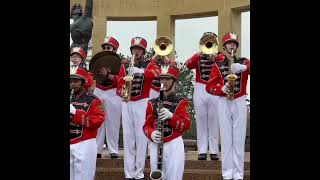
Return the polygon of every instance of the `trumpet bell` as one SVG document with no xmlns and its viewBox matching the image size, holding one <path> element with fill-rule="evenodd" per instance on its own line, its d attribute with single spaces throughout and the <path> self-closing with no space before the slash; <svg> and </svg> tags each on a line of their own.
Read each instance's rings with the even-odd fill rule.
<svg viewBox="0 0 320 180">
<path fill-rule="evenodd" d="M 162 36 L 156 39 L 154 45 L 153 43 L 153 48 L 156 54 L 161 56 L 165 56 L 171 53 L 173 49 L 173 45 L 172 40 L 167 37 Z"/>
</svg>

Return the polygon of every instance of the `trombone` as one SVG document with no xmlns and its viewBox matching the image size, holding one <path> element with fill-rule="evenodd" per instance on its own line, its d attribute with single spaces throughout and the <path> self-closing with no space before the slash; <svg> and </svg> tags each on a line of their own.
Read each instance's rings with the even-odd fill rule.
<svg viewBox="0 0 320 180">
<path fill-rule="evenodd" d="M 154 41 L 153 48 L 156 54 L 158 55 L 157 60 L 160 61 L 160 64 L 164 64 L 164 60 L 165 56 L 166 56 L 172 52 L 173 48 L 173 43 L 171 39 L 167 37 L 163 36 L 162 36 L 158 38 Z"/>
<path fill-rule="evenodd" d="M 206 32 L 201 38 L 199 42 L 199 48 L 200 50 L 202 55 L 211 57 L 218 52 L 218 48 L 219 44 L 217 37 L 215 34 L 210 32 Z"/>
</svg>

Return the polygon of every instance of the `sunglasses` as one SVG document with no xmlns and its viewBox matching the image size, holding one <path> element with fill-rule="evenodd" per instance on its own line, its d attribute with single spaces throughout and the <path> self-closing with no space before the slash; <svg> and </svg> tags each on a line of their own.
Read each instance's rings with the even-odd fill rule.
<svg viewBox="0 0 320 180">
<path fill-rule="evenodd" d="M 103 46 L 102 49 L 105 50 L 111 50 L 113 48 L 109 46 Z"/>
</svg>

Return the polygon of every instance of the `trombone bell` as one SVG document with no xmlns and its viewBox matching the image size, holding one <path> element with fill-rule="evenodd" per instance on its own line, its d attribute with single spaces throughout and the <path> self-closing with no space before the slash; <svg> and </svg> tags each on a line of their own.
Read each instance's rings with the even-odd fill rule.
<svg viewBox="0 0 320 180">
<path fill-rule="evenodd" d="M 156 54 L 162 56 L 166 56 L 171 53 L 173 49 L 173 45 L 172 40 L 167 37 L 162 36 L 156 39 L 154 45 L 153 43 L 153 48 Z"/>
<path fill-rule="evenodd" d="M 203 36 L 200 40 L 199 44 L 199 48 L 201 52 L 207 55 L 216 54 L 218 52 L 218 48 L 219 44 L 218 39 L 213 35 L 207 35 Z"/>
</svg>

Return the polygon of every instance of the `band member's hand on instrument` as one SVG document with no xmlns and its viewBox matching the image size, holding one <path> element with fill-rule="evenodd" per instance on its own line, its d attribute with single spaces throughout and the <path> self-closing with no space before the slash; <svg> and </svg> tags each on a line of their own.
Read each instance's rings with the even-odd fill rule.
<svg viewBox="0 0 320 180">
<path fill-rule="evenodd" d="M 160 110 L 159 117 L 161 121 L 163 121 L 168 119 L 172 119 L 173 115 L 173 113 L 171 113 L 167 108 L 163 108 Z"/>
<path fill-rule="evenodd" d="M 101 68 L 100 69 L 100 73 L 98 73 L 106 77 L 109 75 L 110 71 L 110 69 L 108 68 L 103 67 Z"/>
<path fill-rule="evenodd" d="M 208 60 L 213 61 L 215 61 L 216 55 L 217 54 L 213 54 L 213 55 L 208 56 Z"/>
<path fill-rule="evenodd" d="M 75 115 L 76 111 L 76 109 L 71 103 L 70 106 L 70 113 L 74 115 Z"/>
<path fill-rule="evenodd" d="M 121 91 L 121 96 L 122 98 L 125 94 L 125 85 L 123 84 Z"/>
<path fill-rule="evenodd" d="M 157 60 L 158 56 L 156 53 L 152 56 L 151 60 L 152 59 Z"/>
<path fill-rule="evenodd" d="M 158 130 L 154 130 L 156 131 L 153 131 L 151 135 L 151 139 L 156 143 L 160 143 L 161 138 L 161 134 Z"/>
<path fill-rule="evenodd" d="M 239 63 L 235 63 L 231 65 L 231 71 L 234 73 L 239 73 L 244 71 L 248 68 L 247 67 L 246 65 L 243 65 Z"/>
<path fill-rule="evenodd" d="M 227 82 L 222 88 L 221 90 L 225 93 L 228 94 L 229 90 L 229 84 Z"/>
<path fill-rule="evenodd" d="M 203 53 L 199 52 L 195 54 L 195 56 L 199 56 L 200 58 L 200 60 L 203 56 Z"/>
<path fill-rule="evenodd" d="M 129 63 L 130 62 L 126 59 L 122 59 L 121 62 L 123 64 Z"/>
</svg>

